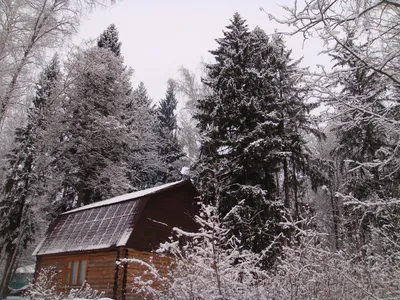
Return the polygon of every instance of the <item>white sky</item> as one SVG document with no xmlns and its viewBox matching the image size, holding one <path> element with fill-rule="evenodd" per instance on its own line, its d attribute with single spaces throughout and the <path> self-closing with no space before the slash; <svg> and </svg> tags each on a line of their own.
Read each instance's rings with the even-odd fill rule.
<svg viewBox="0 0 400 300">
<path fill-rule="evenodd" d="M 122 51 L 126 64 L 134 69 L 133 84 L 136 87 L 140 81 L 144 82 L 151 97 L 157 102 L 164 97 L 167 79 L 178 77 L 178 69 L 182 66 L 199 73 L 201 61 L 209 61 L 212 57 L 207 51 L 216 49 L 217 45 L 214 39 L 222 36 L 222 32 L 229 23 L 234 13 L 239 12 L 243 18 L 247 20 L 250 30 L 257 25 L 269 34 L 273 33 L 275 29 L 281 30 L 286 29 L 273 21 L 270 21 L 265 12 L 261 11 L 260 7 L 278 17 L 282 17 L 286 12 L 278 5 L 286 5 L 291 6 L 294 0 L 284 0 L 279 2 L 266 0 L 124 0 L 107 9 L 101 8 L 96 10 L 82 22 L 78 39 L 90 39 L 97 38 L 112 22 L 117 26 L 122 44 Z M 302 37 L 287 38 L 287 47 L 293 50 L 293 58 L 299 58 L 304 55 L 303 66 L 314 66 L 317 62 L 321 63 L 321 59 L 317 55 L 321 48 L 320 44 L 315 41 L 310 41 L 306 43 L 303 50 Z"/>
</svg>

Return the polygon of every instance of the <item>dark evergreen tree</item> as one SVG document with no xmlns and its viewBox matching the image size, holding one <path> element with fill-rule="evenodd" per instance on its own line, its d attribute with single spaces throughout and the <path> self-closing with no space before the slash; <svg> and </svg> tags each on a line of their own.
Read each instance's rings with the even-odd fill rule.
<svg viewBox="0 0 400 300">
<path fill-rule="evenodd" d="M 178 102 L 176 98 L 176 85 L 174 81 L 170 79 L 168 82 L 168 85 L 166 93 L 165 98 L 160 101 L 159 108 L 158 118 L 160 123 L 160 126 L 173 134 L 177 129 L 177 122 L 175 113 L 177 106 Z"/>
<path fill-rule="evenodd" d="M 54 96 L 58 81 L 61 75 L 59 67 L 58 57 L 56 55 L 47 67 L 43 71 L 38 82 L 35 87 L 36 92 L 33 101 L 33 107 L 29 109 L 28 118 L 28 122 L 25 127 L 17 129 L 15 133 L 15 145 L 11 153 L 7 156 L 8 164 L 5 181 L 2 188 L 0 198 L 0 255 L 4 255 L 6 269 L 4 271 L 1 283 L 1 293 L 0 298 L 6 295 L 9 282 L 13 273 L 17 259 L 21 253 L 34 238 L 38 217 L 36 215 L 38 211 L 34 201 L 37 191 L 37 182 L 41 179 L 37 164 L 41 154 L 40 149 L 41 138 L 47 126 L 47 122 L 50 116 L 50 106 L 54 104 Z"/>
<path fill-rule="evenodd" d="M 178 128 L 177 125 L 177 120 L 175 112 L 177 107 L 176 90 L 176 84 L 173 80 L 169 80 L 165 98 L 160 101 L 160 105 L 158 110 L 158 114 L 160 137 L 160 154 L 168 171 L 160 176 L 162 183 L 174 181 L 181 179 L 180 171 L 183 165 L 182 160 L 184 154 L 178 142 L 176 134 Z"/>
<path fill-rule="evenodd" d="M 224 32 L 224 37 L 217 40 L 219 46 L 217 50 L 210 52 L 215 56 L 216 63 L 207 66 L 207 77 L 202 80 L 212 91 L 211 95 L 199 101 L 197 117 L 202 138 L 201 154 L 197 169 L 199 185 L 204 201 L 216 205 L 222 218 L 232 229 L 232 233 L 242 241 L 243 247 L 259 252 L 270 246 L 281 231 L 279 224 L 283 208 L 276 197 L 275 175 L 279 170 L 279 160 L 273 153 L 280 138 L 276 134 L 278 128 L 274 111 L 274 92 L 271 83 L 275 75 L 269 68 L 267 59 L 273 50 L 271 47 L 267 48 L 258 46 L 243 19 L 236 13 L 231 23 Z M 269 256 L 273 255 L 279 248 L 278 243 L 271 246 Z M 268 39 L 263 35 L 263 42 Z"/>
<path fill-rule="evenodd" d="M 371 113 L 378 115 L 385 115 L 387 108 L 385 104 L 387 87 L 382 82 L 382 76 L 378 73 L 369 69 L 351 55 L 341 52 L 335 52 L 331 54 L 336 63 L 336 67 L 342 68 L 346 72 L 341 72 L 333 85 L 341 89 L 340 94 L 328 102 L 336 108 L 337 122 L 332 126 L 337 138 L 337 145 L 332 152 L 333 156 L 341 161 L 340 169 L 343 179 L 343 183 L 340 192 L 344 194 L 350 194 L 361 202 L 376 201 L 393 198 L 393 179 L 384 175 L 385 171 L 376 164 L 381 158 L 381 150 L 388 148 L 389 138 L 380 120 L 375 118 Z M 372 207 L 356 205 L 346 205 L 344 212 L 346 216 L 344 226 L 350 247 L 354 247 L 357 251 L 370 242 L 371 237 L 370 226 L 380 224 L 383 218 L 376 211 L 376 207 Z M 347 42 L 348 46 L 360 52 L 365 50 L 362 46 L 357 48 L 350 36 Z M 384 214 L 383 219 L 387 218 L 390 213 L 379 210 Z M 368 112 L 363 112 L 361 108 L 368 107 Z"/>
<path fill-rule="evenodd" d="M 129 129 L 126 125 L 126 109 L 131 91 L 131 70 L 125 67 L 123 59 L 119 57 L 109 48 L 93 47 L 81 53 L 77 53 L 70 66 L 68 72 L 77 79 L 67 87 L 64 112 L 60 119 L 62 125 L 61 142 L 54 152 L 56 168 L 60 172 L 57 177 L 61 179 L 58 189 L 61 194 L 63 210 L 76 206 L 84 205 L 102 200 L 129 191 L 133 189 L 128 177 L 129 170 L 128 163 L 131 148 L 133 144 L 133 137 Z"/>
<path fill-rule="evenodd" d="M 120 56 L 121 52 L 120 54 L 121 43 L 119 40 L 119 33 L 117 30 L 116 26 L 112 23 L 100 36 L 97 43 L 98 47 L 102 48 L 106 48 L 112 51 L 116 56 Z"/>
<path fill-rule="evenodd" d="M 285 207 L 294 213 L 290 214 L 296 219 L 301 218 L 301 211 L 304 204 L 301 200 L 305 185 L 305 175 L 310 175 L 310 152 L 307 146 L 304 138 L 305 134 L 313 134 L 318 138 L 322 138 L 322 134 L 316 127 L 312 121 L 309 114 L 311 110 L 318 105 L 314 103 L 306 103 L 306 98 L 308 94 L 308 88 L 303 79 L 304 72 L 298 67 L 298 61 L 293 62 L 290 57 L 291 51 L 286 50 L 284 42 L 280 36 L 274 36 L 270 42 L 264 45 L 274 48 L 269 60 L 271 67 L 276 72 L 272 81 L 276 88 L 274 98 L 274 103 L 278 125 L 276 133 L 280 140 L 280 144 L 276 144 L 280 150 L 276 154 L 281 161 L 281 165 L 283 176 L 283 197 Z M 266 34 L 261 32 L 261 36 Z"/>
<path fill-rule="evenodd" d="M 136 90 L 135 88 L 130 98 L 127 109 L 127 125 L 133 133 L 135 140 L 134 146 L 130 154 L 129 163 L 130 168 L 129 177 L 134 188 L 138 190 L 151 187 L 161 182 L 160 174 L 164 174 L 168 171 L 160 155 L 159 150 L 161 141 L 159 135 L 159 127 L 156 108 L 152 106 L 151 101 L 148 95 L 147 90 L 143 82 L 141 82 Z"/>
<path fill-rule="evenodd" d="M 311 105 L 306 105 L 304 100 L 307 90 L 301 86 L 302 76 L 296 62 L 292 62 L 281 38 L 277 35 L 270 40 L 264 32 L 258 28 L 250 32 L 239 14 L 235 14 L 223 37 L 217 40 L 219 46 L 217 50 L 211 51 L 217 63 L 207 65 L 207 77 L 202 80 L 212 91 L 211 95 L 199 101 L 197 117 L 202 138 L 201 155 L 197 168 L 199 184 L 205 201 L 216 205 L 226 225 L 232 228 L 232 233 L 243 242 L 243 247 L 259 252 L 269 249 L 267 257 L 272 258 L 279 250 L 282 239 L 276 238 L 290 232 L 280 226 L 284 213 L 290 218 L 292 208 L 296 218 L 300 213 L 300 188 L 303 182 L 298 175 L 308 173 L 308 152 L 303 137 L 304 133 L 312 131 L 311 123 L 308 115 Z M 282 173 L 284 180 L 283 184 L 284 196 L 280 197 L 280 184 L 277 180 Z M 267 264 L 274 260 L 266 260 Z"/>
</svg>

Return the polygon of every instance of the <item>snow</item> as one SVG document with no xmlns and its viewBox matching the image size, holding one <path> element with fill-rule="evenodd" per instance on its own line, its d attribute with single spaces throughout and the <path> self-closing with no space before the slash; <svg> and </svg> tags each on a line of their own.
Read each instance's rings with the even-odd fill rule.
<svg viewBox="0 0 400 300">
<path fill-rule="evenodd" d="M 164 226 L 169 227 L 169 225 L 163 222 L 158 221 L 150 218 L 146 218 L 149 220 L 153 222 Z"/>
<path fill-rule="evenodd" d="M 46 239 L 47 238 L 43 238 L 40 242 L 36 247 L 32 254 L 32 256 L 36 256 L 41 248 Z"/>
<path fill-rule="evenodd" d="M 20 267 L 16 269 L 15 273 L 20 274 L 33 274 L 35 271 L 35 264 L 31 264 L 33 265 L 29 265 L 22 267 Z"/>
<path fill-rule="evenodd" d="M 18 296 L 9 296 L 5 299 L 8 300 L 27 300 L 30 298 L 26 298 Z M 74 298 L 71 300 L 90 300 L 87 298 Z M 96 299 L 99 300 L 113 300 L 110 298 L 98 298 L 100 299 Z"/>
<path fill-rule="evenodd" d="M 184 166 L 183 168 L 182 166 L 181 173 L 182 175 L 186 175 L 189 176 L 191 172 L 190 171 L 190 167 L 186 166 Z"/>
<path fill-rule="evenodd" d="M 117 247 L 124 246 L 126 245 L 130 236 L 132 232 L 131 228 L 130 230 L 125 230 L 125 231 L 120 238 L 117 244 Z"/>
<path fill-rule="evenodd" d="M 165 189 L 180 185 L 185 180 L 182 180 L 178 181 L 162 185 L 147 189 L 139 191 L 118 196 L 109 199 L 84 206 L 68 211 L 62 214 L 68 214 L 84 210 L 97 207 L 109 205 L 124 201 L 131 200 L 135 199 L 154 194 Z"/>
<path fill-rule="evenodd" d="M 86 298 L 75 298 L 72 300 L 89 300 Z M 100 298 L 97 300 L 113 300 L 110 298 Z"/>
</svg>

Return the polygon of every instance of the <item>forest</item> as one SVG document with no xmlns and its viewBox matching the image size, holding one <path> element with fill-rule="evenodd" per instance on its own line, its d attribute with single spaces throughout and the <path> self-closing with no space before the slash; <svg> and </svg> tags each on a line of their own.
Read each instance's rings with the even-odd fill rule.
<svg viewBox="0 0 400 300">
<path fill-rule="evenodd" d="M 100 30 L 96 39 L 82 46 L 73 45 L 60 56 L 64 42 L 76 34 L 81 18 L 98 6 L 114 5 L 114 1 L 80 0 L 0 0 L 0 298 L 7 296 L 9 283 L 16 269 L 32 260 L 31 253 L 57 215 L 68 210 L 123 194 L 190 177 L 199 192 L 200 213 L 196 218 L 200 229 L 197 233 L 174 229 L 179 239 L 162 244 L 158 252 L 178 257 L 175 267 L 168 276 L 157 272 L 151 264 L 147 265 L 152 279 L 137 277 L 134 285 L 150 299 L 400 299 L 400 100 L 400 2 L 396 0 L 323 0 L 293 1 L 292 5 L 283 7 L 285 18 L 279 18 L 264 11 L 265 17 L 287 26 L 287 31 L 269 35 L 260 27 L 251 28 L 240 12 L 234 14 L 216 38 L 217 48 L 209 49 L 214 61 L 205 63 L 200 80 L 193 70 L 182 67 L 178 78 L 169 79 L 164 98 L 152 100 L 143 81 L 134 88 L 132 81 L 133 69 L 125 64 L 122 53 L 123 43 L 114 24 Z M 300 34 L 304 40 L 317 39 L 323 43 L 322 53 L 329 57 L 331 65 L 312 69 L 301 66 L 301 60 L 294 60 L 284 38 Z M 154 289 L 152 281 L 160 282 L 164 289 Z M 184 106 L 178 111 L 178 101 L 186 98 Z"/>
</svg>

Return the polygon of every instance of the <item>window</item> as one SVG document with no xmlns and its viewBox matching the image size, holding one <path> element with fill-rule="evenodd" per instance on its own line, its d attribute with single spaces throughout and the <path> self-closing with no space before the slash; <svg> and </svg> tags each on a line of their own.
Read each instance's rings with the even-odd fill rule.
<svg viewBox="0 0 400 300">
<path fill-rule="evenodd" d="M 64 269 L 64 283 L 65 285 L 74 286 L 78 286 L 82 285 L 86 278 L 87 266 L 87 258 L 83 257 L 79 257 L 81 258 L 66 259 Z"/>
</svg>

